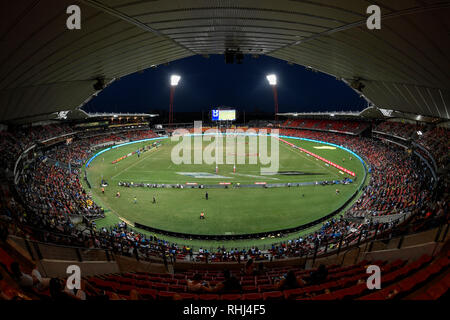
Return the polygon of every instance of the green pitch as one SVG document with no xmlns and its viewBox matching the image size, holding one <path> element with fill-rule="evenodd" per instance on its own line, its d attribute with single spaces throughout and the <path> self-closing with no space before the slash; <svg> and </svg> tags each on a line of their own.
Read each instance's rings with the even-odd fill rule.
<svg viewBox="0 0 450 320">
<path fill-rule="evenodd" d="M 96 221 L 99 226 L 105 225 L 119 218 L 131 224 L 135 222 L 163 230 L 207 235 L 218 234 L 240 234 L 270 231 L 298 226 L 315 220 L 327 215 L 339 207 L 351 197 L 363 181 L 364 168 L 361 162 L 345 150 L 314 142 L 291 139 L 286 140 L 356 173 L 357 181 L 347 185 L 312 185 L 296 187 L 268 188 L 190 189 L 170 189 L 139 187 L 128 188 L 118 186 L 118 182 L 181 184 L 189 183 L 208 184 L 217 184 L 224 182 L 247 184 L 261 183 L 311 182 L 327 180 L 341 180 L 349 175 L 283 143 L 279 142 L 279 171 L 265 176 L 261 175 L 260 169 L 269 165 L 255 164 L 247 164 L 252 155 L 248 136 L 240 145 L 246 157 L 246 164 L 238 164 L 234 173 L 232 164 L 219 165 L 217 175 L 215 164 L 174 164 L 171 160 L 172 149 L 177 145 L 169 139 L 161 139 L 162 146 L 143 153 L 139 157 L 135 154 L 115 164 L 111 162 L 152 142 L 141 142 L 121 147 L 105 152 L 93 160 L 87 172 L 92 188 L 94 199 L 106 209 L 107 217 L 102 221 Z M 230 153 L 236 154 L 238 149 L 230 150 L 223 145 L 223 157 Z M 102 194 L 100 185 L 102 177 L 109 185 Z M 205 212 L 206 220 L 199 219 L 200 212 Z M 212 142 L 203 142 L 202 151 Z M 192 159 L 195 149 L 192 137 Z M 116 198 L 116 192 L 120 192 L 121 196 Z M 156 203 L 152 203 L 153 197 L 157 198 Z M 207 190 L 209 199 L 204 198 Z"/>
</svg>

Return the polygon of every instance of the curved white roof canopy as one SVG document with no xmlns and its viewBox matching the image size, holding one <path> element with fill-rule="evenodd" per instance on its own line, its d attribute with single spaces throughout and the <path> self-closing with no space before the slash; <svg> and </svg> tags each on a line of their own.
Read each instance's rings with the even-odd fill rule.
<svg viewBox="0 0 450 320">
<path fill-rule="evenodd" d="M 57 111 L 78 109 L 95 93 L 93 86 L 97 78 L 104 78 L 106 83 L 131 73 L 192 55 L 223 54 L 226 48 L 239 49 L 245 54 L 263 54 L 315 69 L 352 83 L 357 78 L 364 84 L 363 94 L 372 103 L 380 108 L 449 119 L 450 97 L 450 1 L 416 0 L 389 1 L 385 0 L 369 1 L 380 6 L 382 11 L 381 30 L 368 30 L 366 25 L 368 1 L 343 1 L 314 0 L 296 1 L 282 0 L 236 1 L 198 0 L 166 1 L 106 0 L 43 0 L 39 1 L 5 1 L 1 3 L 0 52 L 0 121 L 16 120 L 43 116 Z M 66 28 L 67 6 L 77 3 L 81 9 L 82 19 L 81 30 L 70 31 Z"/>
</svg>

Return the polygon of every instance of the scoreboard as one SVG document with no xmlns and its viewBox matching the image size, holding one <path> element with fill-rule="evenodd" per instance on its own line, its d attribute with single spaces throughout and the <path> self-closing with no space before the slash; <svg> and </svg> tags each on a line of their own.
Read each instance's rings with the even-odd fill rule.
<svg viewBox="0 0 450 320">
<path fill-rule="evenodd" d="M 236 119 L 236 110 L 225 110 L 216 109 L 212 110 L 212 120 L 215 121 L 235 121 Z"/>
</svg>

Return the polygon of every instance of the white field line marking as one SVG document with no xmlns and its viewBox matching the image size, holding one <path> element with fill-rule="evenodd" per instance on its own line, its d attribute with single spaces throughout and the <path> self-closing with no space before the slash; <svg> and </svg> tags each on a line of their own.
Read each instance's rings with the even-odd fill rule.
<svg viewBox="0 0 450 320">
<path fill-rule="evenodd" d="M 313 161 L 313 159 L 307 156 L 302 152 L 297 149 L 295 149 L 292 147 L 284 143 L 282 143 L 283 146 L 287 148 L 291 151 L 312 162 L 322 168 L 322 165 L 320 165 L 316 162 Z M 330 172 L 334 176 L 339 177 L 336 172 L 332 171 L 330 167 L 323 165 L 323 169 L 324 168 Z M 321 163 L 323 163 L 322 161 Z"/>
<path fill-rule="evenodd" d="M 148 158 L 148 156 L 146 157 L 143 156 L 142 159 L 138 160 L 134 163 L 126 167 L 126 168 L 119 172 L 115 175 L 110 178 L 111 179 L 113 179 L 120 175 L 124 172 L 131 168 L 140 163 Z M 160 150 L 161 150 L 161 148 L 157 148 L 156 151 L 150 150 L 150 153 L 149 151 L 148 155 L 153 154 Z"/>
<path fill-rule="evenodd" d="M 265 176 L 253 175 L 238 173 L 229 173 L 231 174 L 241 176 L 256 178 L 261 179 L 279 180 L 281 179 L 278 178 L 272 178 Z"/>
</svg>

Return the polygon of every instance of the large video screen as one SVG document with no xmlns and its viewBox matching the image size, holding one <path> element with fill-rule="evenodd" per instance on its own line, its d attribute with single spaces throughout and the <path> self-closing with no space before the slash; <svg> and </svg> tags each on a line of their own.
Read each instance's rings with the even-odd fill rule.
<svg viewBox="0 0 450 320">
<path fill-rule="evenodd" d="M 217 110 L 212 110 L 212 120 L 215 121 L 232 121 L 236 120 L 236 110 L 219 110 L 215 109 Z"/>
</svg>

